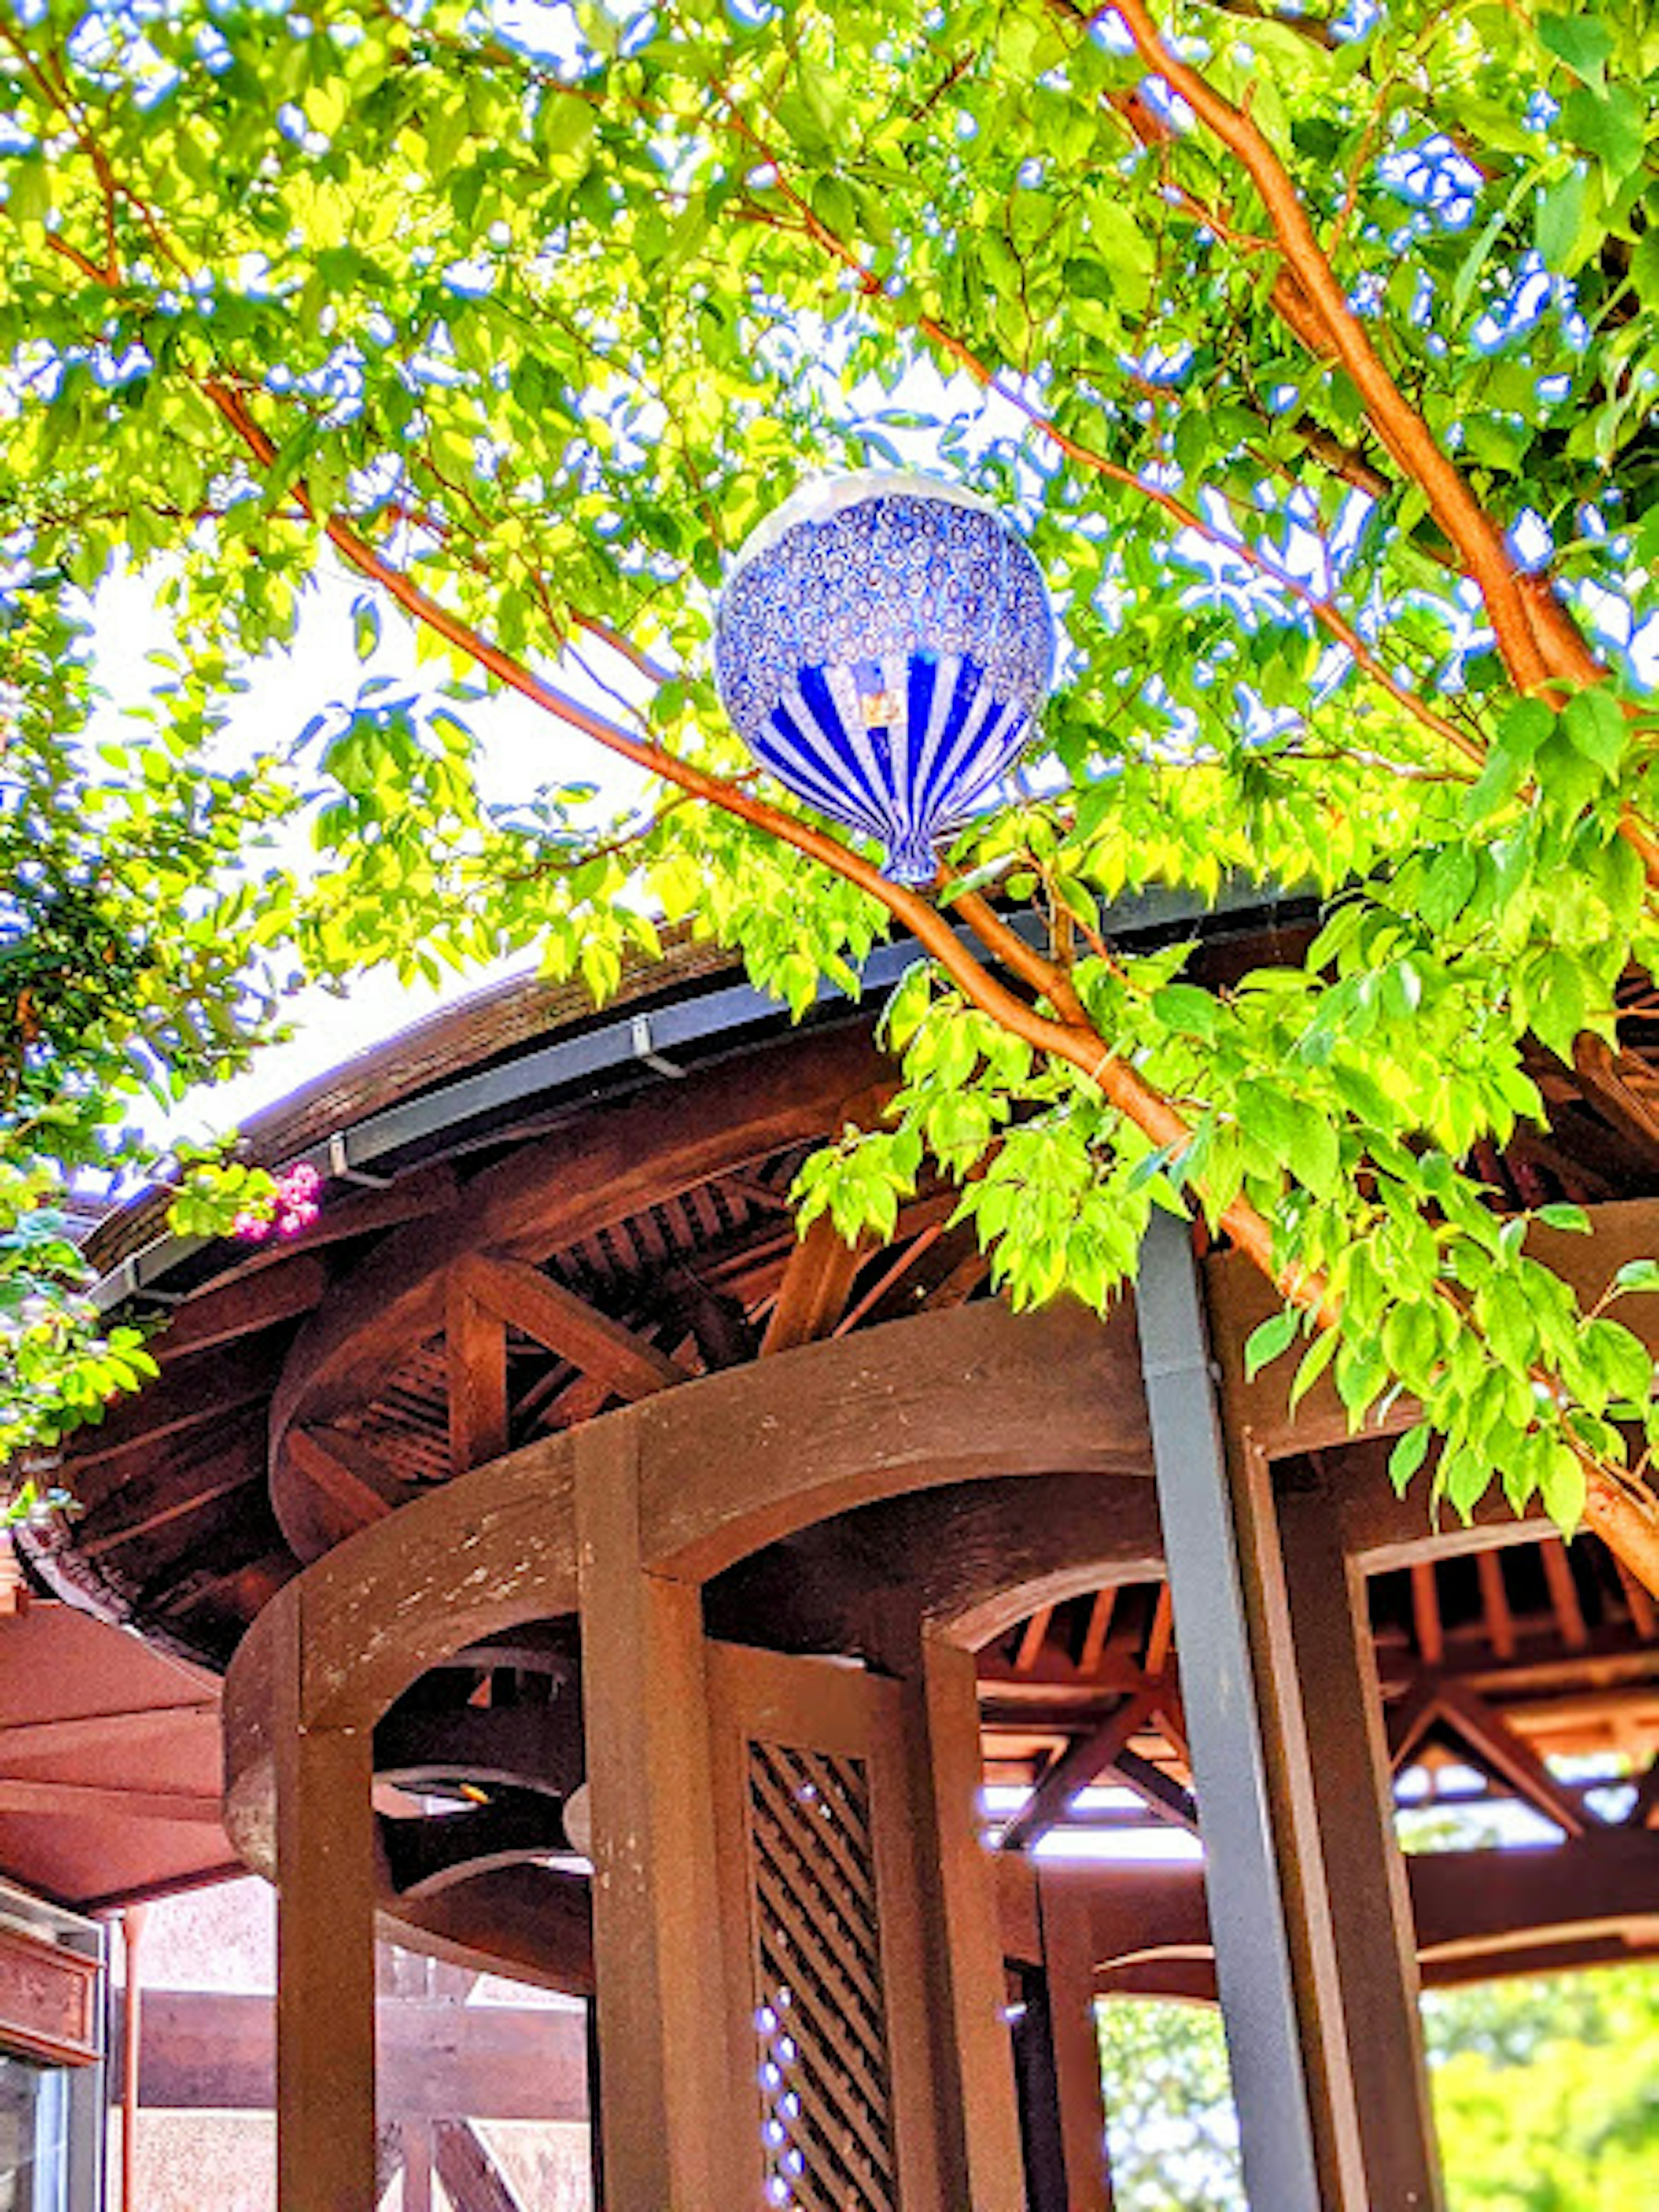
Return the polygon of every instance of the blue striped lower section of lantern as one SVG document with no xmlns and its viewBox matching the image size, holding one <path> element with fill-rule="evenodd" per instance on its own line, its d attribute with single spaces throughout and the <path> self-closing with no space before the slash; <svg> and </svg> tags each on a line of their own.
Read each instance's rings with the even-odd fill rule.
<svg viewBox="0 0 1659 2212">
<path fill-rule="evenodd" d="M 936 842 L 982 805 L 1031 738 L 1033 714 L 1048 687 L 1054 652 L 1053 620 L 1042 578 L 1029 552 L 994 509 L 924 478 L 870 473 L 799 495 L 754 536 L 732 572 L 721 605 L 715 668 L 728 713 L 757 760 L 792 792 L 828 817 L 881 841 L 890 878 L 911 884 L 933 880 Z"/>
<path fill-rule="evenodd" d="M 868 695 L 848 701 L 832 669 L 805 667 L 751 744 L 757 757 L 786 785 L 826 815 L 880 840 L 885 849 L 885 872 L 901 883 L 930 883 L 935 873 L 934 845 L 939 836 L 963 822 L 1024 749 L 1030 734 L 1030 717 L 1020 708 L 992 697 L 981 667 L 967 658 L 916 653 L 903 663 L 884 662 L 881 700 L 893 709 L 890 720 L 869 724 L 861 712 Z"/>
</svg>

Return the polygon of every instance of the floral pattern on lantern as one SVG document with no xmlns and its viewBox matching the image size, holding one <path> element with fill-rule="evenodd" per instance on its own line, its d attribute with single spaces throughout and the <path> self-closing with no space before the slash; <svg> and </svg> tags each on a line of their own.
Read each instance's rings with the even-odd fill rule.
<svg viewBox="0 0 1659 2212">
<path fill-rule="evenodd" d="M 716 680 L 733 724 L 756 758 L 793 793 L 827 816 L 883 842 L 888 876 L 902 883 L 933 880 L 938 839 L 968 819 L 1032 739 L 1034 718 L 1052 681 L 1055 630 L 1045 584 L 1033 556 L 1003 517 L 987 502 L 921 476 L 870 471 L 800 490 L 755 532 L 738 556 L 722 596 L 715 647 Z"/>
</svg>

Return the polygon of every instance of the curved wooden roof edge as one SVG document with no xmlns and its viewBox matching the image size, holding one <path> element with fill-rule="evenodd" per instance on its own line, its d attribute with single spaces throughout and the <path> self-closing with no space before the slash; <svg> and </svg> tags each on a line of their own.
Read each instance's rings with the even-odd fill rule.
<svg viewBox="0 0 1659 2212">
<path fill-rule="evenodd" d="M 458 1082 L 510 1064 L 554 1042 L 573 1042 L 617 1024 L 632 1033 L 639 1015 L 658 1006 L 680 1006 L 725 983 L 742 983 L 742 959 L 725 947 L 699 939 L 684 924 L 663 929 L 664 954 L 655 961 L 638 953 L 626 960 L 621 981 L 608 1000 L 597 1006 L 583 983 L 524 974 L 487 986 L 404 1027 L 249 1117 L 241 1133 L 241 1152 L 264 1166 L 286 1166 L 350 1132 L 354 1125 L 444 1091 Z M 1224 884 L 1211 902 L 1155 887 L 1119 899 L 1105 918 L 1116 937 L 1131 939 L 1189 927 L 1197 934 L 1255 927 L 1265 930 L 1310 909 L 1304 896 L 1236 878 Z M 162 1237 L 169 1195 L 148 1190 L 100 1218 L 85 1239 L 85 1255 L 118 1291 L 121 1264 Z M 878 945 L 864 966 L 866 988 L 880 989 L 920 955 L 907 939 Z M 745 991 L 753 1006 L 733 1011 L 732 1026 L 758 1018 L 787 1027 L 791 1018 L 782 1002 Z M 651 1042 L 643 1037 L 633 1058 L 653 1066 Z M 820 1006 L 839 996 L 826 984 Z"/>
</svg>

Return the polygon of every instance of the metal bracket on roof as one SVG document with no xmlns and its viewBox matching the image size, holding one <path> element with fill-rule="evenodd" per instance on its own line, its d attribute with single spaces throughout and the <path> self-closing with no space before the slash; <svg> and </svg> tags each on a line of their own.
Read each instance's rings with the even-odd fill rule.
<svg viewBox="0 0 1659 2212">
<path fill-rule="evenodd" d="M 630 1029 L 632 1046 L 635 1057 L 657 1073 L 671 1079 L 683 1079 L 689 1072 L 654 1049 L 649 1017 L 641 1012 L 632 1017 Z"/>
<path fill-rule="evenodd" d="M 328 1137 L 325 1146 L 328 1173 L 332 1177 L 368 1188 L 381 1189 L 390 1188 L 395 1180 L 392 1176 L 374 1173 L 350 1164 L 347 1149 L 347 1133 L 336 1131 Z"/>
</svg>

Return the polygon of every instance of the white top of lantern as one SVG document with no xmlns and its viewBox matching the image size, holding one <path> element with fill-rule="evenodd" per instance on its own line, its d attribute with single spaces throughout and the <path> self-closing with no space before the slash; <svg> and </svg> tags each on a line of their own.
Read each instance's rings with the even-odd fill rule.
<svg viewBox="0 0 1659 2212">
<path fill-rule="evenodd" d="M 1001 510 L 981 495 L 918 471 L 873 468 L 808 478 L 755 527 L 734 556 L 726 579 L 728 582 L 752 561 L 767 551 L 798 525 L 824 523 L 845 509 L 871 499 L 890 496 L 921 498 L 995 515 Z"/>
</svg>

